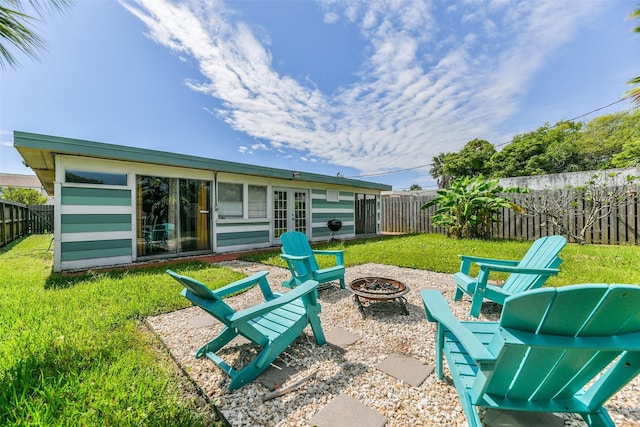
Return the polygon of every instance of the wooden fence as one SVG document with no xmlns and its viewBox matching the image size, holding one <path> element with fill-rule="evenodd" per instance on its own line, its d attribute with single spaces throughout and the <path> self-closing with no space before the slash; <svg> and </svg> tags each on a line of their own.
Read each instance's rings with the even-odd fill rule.
<svg viewBox="0 0 640 427">
<path fill-rule="evenodd" d="M 393 234 L 414 233 L 446 233 L 442 227 L 436 227 L 432 224 L 431 217 L 436 211 L 435 205 L 422 211 L 421 206 L 433 199 L 435 195 L 419 195 L 412 193 L 405 195 L 394 194 L 383 195 L 381 199 L 381 232 Z M 630 194 L 624 202 L 607 216 L 597 221 L 585 236 L 586 244 L 603 244 L 616 245 L 631 244 L 635 245 L 640 244 L 640 220 L 639 216 L 640 208 L 640 200 L 636 194 Z M 540 237 L 561 233 L 553 225 L 549 219 L 543 216 L 531 216 L 518 214 L 509 209 L 503 209 L 500 216 L 500 221 L 493 226 L 492 237 L 497 238 L 524 240 L 534 240 Z M 569 210 L 565 218 L 571 230 L 575 231 L 581 229 L 585 222 L 584 200 L 573 200 L 576 204 L 576 208 Z M 518 197 L 531 197 L 535 192 L 528 195 L 507 195 L 518 203 Z M 572 237 L 567 236 L 571 242 L 576 242 Z M 567 199 L 567 204 L 572 202 Z"/>
<path fill-rule="evenodd" d="M 0 199 L 0 248 L 16 240 L 29 234 L 53 233 L 53 227 L 54 207 L 49 205 L 31 206 L 31 207 L 15 202 Z"/>
</svg>

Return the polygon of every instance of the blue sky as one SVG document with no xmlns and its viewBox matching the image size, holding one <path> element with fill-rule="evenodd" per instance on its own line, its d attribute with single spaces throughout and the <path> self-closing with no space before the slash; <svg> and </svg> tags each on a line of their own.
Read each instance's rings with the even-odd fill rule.
<svg viewBox="0 0 640 427">
<path fill-rule="evenodd" d="M 79 0 L 67 14 L 49 17 L 37 27 L 49 46 L 38 63 L 21 56 L 22 68 L 2 71 L 0 85 L 0 172 L 30 174 L 12 145 L 13 130 L 41 133 L 331 175 L 335 174 L 389 184 L 398 191 L 419 183 L 424 189 L 436 187 L 427 167 L 440 152 L 457 151 L 473 138 L 485 139 L 497 146 L 517 135 L 563 119 L 570 119 L 621 99 L 630 86 L 625 82 L 640 74 L 640 36 L 631 31 L 639 23 L 627 18 L 637 6 L 637 0 L 469 0 L 465 1 L 373 0 L 250 0 L 234 1 L 200 0 Z M 626 100 L 601 112 L 630 108 Z"/>
</svg>

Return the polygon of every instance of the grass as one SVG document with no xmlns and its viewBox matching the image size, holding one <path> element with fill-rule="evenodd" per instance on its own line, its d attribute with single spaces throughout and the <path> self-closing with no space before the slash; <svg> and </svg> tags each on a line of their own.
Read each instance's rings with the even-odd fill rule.
<svg viewBox="0 0 640 427">
<path fill-rule="evenodd" d="M 213 411 L 198 411 L 198 397 L 193 388 L 177 374 L 175 365 L 161 348 L 157 339 L 140 325 L 147 316 L 188 306 L 189 302 L 179 295 L 180 286 L 159 267 L 137 270 L 102 273 L 90 272 L 75 276 L 51 274 L 52 253 L 47 251 L 51 236 L 31 236 L 0 253 L 0 361 L 0 425 L 49 425 L 186 426 L 213 425 Z M 197 263 L 171 266 L 216 287 L 243 276 L 230 270 Z"/>
<path fill-rule="evenodd" d="M 104 272 L 88 271 L 78 275 L 52 274 L 52 253 L 47 251 L 52 236 L 30 236 L 0 251 L 0 425 L 81 426 L 105 425 L 122 426 L 187 426 L 216 425 L 213 407 L 206 405 L 190 383 L 181 375 L 156 338 L 142 326 L 145 317 L 189 306 L 189 302 L 179 295 L 180 287 L 164 271 L 167 266 Z M 488 257 L 518 259 L 528 250 L 531 242 L 457 240 L 438 235 L 422 234 L 323 244 L 320 248 L 344 248 L 347 266 L 372 262 L 450 273 L 457 271 L 459 266 L 458 254 L 482 255 Z M 560 286 L 576 283 L 640 283 L 640 248 L 635 246 L 582 246 L 570 244 L 560 254 L 564 260 L 559 277 L 549 279 L 549 285 Z M 192 261 L 171 265 L 172 269 L 197 278 L 215 289 L 243 276 L 228 269 Z M 242 257 L 247 260 L 283 266 L 278 250 Z M 319 257 L 321 264 L 328 266 L 333 260 L 328 257 Z"/>
<path fill-rule="evenodd" d="M 448 273 L 459 272 L 460 262 L 458 254 L 472 255 L 505 259 L 521 259 L 530 247 L 532 242 L 495 240 L 491 241 L 448 238 L 442 235 L 430 234 L 417 234 L 398 236 L 382 236 L 365 240 L 355 240 L 329 244 L 313 245 L 319 249 L 345 249 L 345 266 L 351 266 L 371 262 Z M 580 283 L 621 283 L 640 284 L 640 246 L 607 246 L 568 244 L 559 255 L 564 260 L 560 267 L 561 273 L 556 277 L 551 278 L 546 282 L 550 286 L 563 286 Z M 242 256 L 244 260 L 286 267 L 285 263 L 280 259 L 279 250 Z M 318 256 L 317 259 L 323 268 L 336 261 L 334 257 Z M 478 271 L 471 269 L 473 275 Z M 499 279 L 506 277 L 495 275 Z"/>
</svg>

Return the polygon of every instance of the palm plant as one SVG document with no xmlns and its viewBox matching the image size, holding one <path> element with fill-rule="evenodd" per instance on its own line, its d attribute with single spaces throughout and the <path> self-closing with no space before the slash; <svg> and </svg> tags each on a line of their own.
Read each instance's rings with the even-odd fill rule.
<svg viewBox="0 0 640 427">
<path fill-rule="evenodd" d="M 640 104 L 640 86 L 636 86 L 636 87 L 626 92 L 627 96 L 633 99 L 635 103 Z M 640 85 L 640 76 L 639 76 L 632 79 L 627 83 L 635 85 Z M 640 6 L 629 16 L 632 18 L 636 18 L 640 17 Z M 640 25 L 634 28 L 634 32 L 640 32 Z"/>
<path fill-rule="evenodd" d="M 32 25 L 34 21 L 41 20 L 46 12 L 62 12 L 71 6 L 74 0 L 50 0 L 46 1 L 36 0 L 29 0 L 27 8 L 22 0 L 0 0 L 0 68 L 5 69 L 9 66 L 15 68 L 21 64 L 11 50 L 11 46 L 30 57 L 37 60 L 39 51 L 45 48 L 45 41 L 34 30 Z M 30 9 L 34 13 L 27 13 L 25 9 Z"/>
<path fill-rule="evenodd" d="M 504 188 L 499 185 L 497 180 L 486 181 L 482 175 L 473 177 L 463 176 L 456 179 L 448 189 L 438 190 L 436 197 L 420 208 L 425 209 L 435 205 L 439 206 L 431 219 L 435 225 L 445 227 L 447 235 L 459 238 L 490 238 L 492 223 L 499 221 L 499 215 L 503 208 L 513 209 L 521 214 L 523 208 L 498 194 L 505 192 L 526 192 L 526 190 L 515 187 L 511 188 Z"/>
</svg>

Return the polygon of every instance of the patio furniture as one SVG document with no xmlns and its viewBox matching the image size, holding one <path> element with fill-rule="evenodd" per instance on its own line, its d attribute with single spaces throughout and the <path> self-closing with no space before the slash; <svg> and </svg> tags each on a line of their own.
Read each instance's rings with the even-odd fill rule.
<svg viewBox="0 0 640 427">
<path fill-rule="evenodd" d="M 562 261 L 557 255 L 566 244 L 567 240 L 562 236 L 555 235 L 541 238 L 536 240 L 521 260 L 504 260 L 461 255 L 461 263 L 460 272 L 454 274 L 453 278 L 457 287 L 454 300 L 458 302 L 465 294 L 472 298 L 470 316 L 479 317 L 484 298 L 502 304 L 507 297 L 529 290 L 541 287 L 550 276 L 556 276 L 559 272 L 558 268 Z M 506 272 L 511 273 L 501 286 L 488 283 L 491 272 Z M 480 268 L 477 278 L 469 275 L 470 267 L 474 262 Z"/>
<path fill-rule="evenodd" d="M 286 287 L 294 287 L 307 280 L 316 280 L 320 285 L 338 280 L 342 289 L 346 288 L 344 276 L 345 272 L 344 261 L 344 250 L 312 250 L 307 237 L 304 233 L 298 232 L 286 232 L 280 236 L 282 244 L 281 252 L 281 257 L 285 260 L 292 275 L 292 278 L 282 284 Z M 328 268 L 320 269 L 316 260 L 315 255 L 334 256 L 336 265 Z"/>
<path fill-rule="evenodd" d="M 583 284 L 558 288 L 546 288 L 529 291 L 506 299 L 500 322 L 461 322 L 454 316 L 442 294 L 435 290 L 422 290 L 421 294 L 428 320 L 436 323 L 436 373 L 439 379 L 443 378 L 442 358 L 446 357 L 452 378 L 470 426 L 482 426 L 476 407 L 482 407 L 521 411 L 579 413 L 589 426 L 615 426 L 604 405 L 606 401 L 640 373 L 640 287 L 632 285 Z"/>
<path fill-rule="evenodd" d="M 273 293 L 266 278 L 268 271 L 262 271 L 213 291 L 195 279 L 167 270 L 168 274 L 184 286 L 181 294 L 225 325 L 222 331 L 213 339 L 198 349 L 195 358 L 207 357 L 232 378 L 228 390 L 237 389 L 250 382 L 263 372 L 303 331 L 307 325 L 311 326 L 317 345 L 324 345 L 326 341 L 319 319 L 320 306 L 317 300 L 317 282 L 308 280 L 285 294 Z M 239 334 L 261 348 L 251 362 L 239 369 L 234 368 L 216 353 Z M 248 289 L 258 284 L 265 301 L 257 305 L 237 312 L 223 301 L 223 297 Z"/>
</svg>

